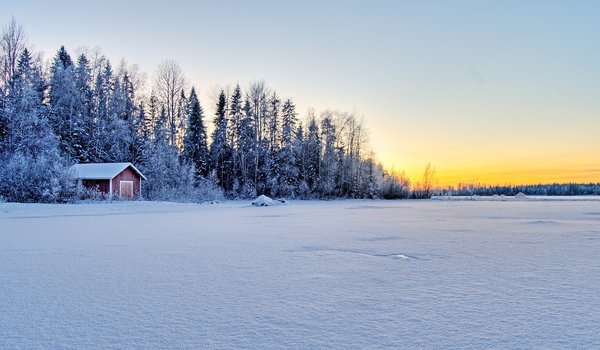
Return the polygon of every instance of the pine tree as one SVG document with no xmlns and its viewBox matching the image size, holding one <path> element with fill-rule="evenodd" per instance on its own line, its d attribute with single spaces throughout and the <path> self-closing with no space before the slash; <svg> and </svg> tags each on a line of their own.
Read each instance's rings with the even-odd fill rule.
<svg viewBox="0 0 600 350">
<path fill-rule="evenodd" d="M 313 116 L 309 122 L 308 133 L 305 139 L 303 149 L 306 155 L 306 171 L 305 178 L 308 186 L 311 192 L 314 193 L 318 190 L 321 171 L 321 159 L 322 147 L 320 133 L 316 118 Z"/>
<path fill-rule="evenodd" d="M 154 92 L 152 92 L 148 101 L 148 112 L 146 120 L 146 127 L 150 132 L 150 138 L 153 139 L 154 137 L 154 130 L 155 126 L 158 122 L 160 117 L 160 109 L 158 100 Z"/>
<path fill-rule="evenodd" d="M 86 158 L 84 151 L 84 141 L 85 133 L 81 122 L 78 118 L 80 108 L 79 92 L 76 85 L 76 80 L 75 69 L 72 60 L 63 45 L 55 56 L 51 69 L 50 91 L 49 95 L 51 122 L 54 131 L 59 138 L 61 153 L 69 159 L 80 160 Z"/>
<path fill-rule="evenodd" d="M 307 164 L 306 153 L 304 148 L 305 142 L 304 129 L 302 123 L 299 123 L 294 136 L 293 145 L 293 150 L 295 161 L 296 161 L 295 165 L 298 172 L 297 181 L 296 194 L 302 198 L 308 198 L 310 195 L 310 189 L 307 182 Z"/>
<path fill-rule="evenodd" d="M 336 137 L 336 130 L 330 115 L 325 115 L 321 122 L 321 130 L 322 138 L 324 142 L 323 147 L 323 156 L 321 164 L 319 183 L 320 185 L 319 191 L 321 196 L 330 197 L 334 197 L 336 194 L 336 177 L 338 161 L 338 158 L 335 147 Z"/>
<path fill-rule="evenodd" d="M 107 118 L 103 120 L 104 125 L 101 129 L 103 133 L 101 140 L 101 148 L 103 157 L 103 161 L 112 162 L 127 162 L 131 161 L 131 145 L 133 141 L 133 97 L 129 90 L 129 83 L 125 72 L 121 77 L 117 77 L 113 82 L 113 86 L 108 100 L 107 109 L 108 113 Z"/>
<path fill-rule="evenodd" d="M 135 164 L 144 162 L 145 149 L 149 148 L 151 131 L 148 124 L 143 103 L 140 103 L 136 111 L 138 112 L 134 115 L 133 124 L 134 129 L 133 134 L 133 141 L 131 144 L 131 161 Z"/>
<path fill-rule="evenodd" d="M 269 149 L 268 144 L 268 129 L 267 125 L 268 103 L 268 89 L 263 82 L 256 82 L 251 85 L 247 95 L 250 109 L 251 123 L 254 134 L 254 145 L 253 168 L 249 173 L 255 194 L 265 194 L 265 187 L 264 165 L 266 156 Z"/>
<path fill-rule="evenodd" d="M 194 201 L 200 199 L 195 197 L 194 176 L 193 166 L 181 162 L 177 148 L 169 143 L 170 139 L 170 132 L 167 131 L 167 114 L 166 109 L 162 105 L 160 116 L 154 128 L 154 138 L 145 150 L 143 157 L 144 161 L 140 165 L 140 170 L 145 173 L 148 179 L 142 189 L 144 197 L 151 200 Z"/>
<path fill-rule="evenodd" d="M 161 110 L 158 118 L 155 124 L 154 123 L 153 134 L 154 134 L 153 143 L 167 142 L 167 131 L 166 127 L 167 123 L 167 113 L 165 107 L 161 105 Z"/>
<path fill-rule="evenodd" d="M 214 120 L 215 128 L 212 135 L 212 141 L 210 149 L 211 168 L 215 170 L 216 172 L 218 184 L 228 193 L 230 193 L 233 187 L 232 151 L 227 138 L 227 123 L 226 110 L 227 102 L 225 94 L 223 90 L 221 90 L 217 104 L 216 111 L 216 115 Z"/>
<path fill-rule="evenodd" d="M 41 69 L 33 64 L 29 50 L 24 50 L 19 59 L 17 71 L 14 77 L 13 86 L 8 95 L 5 113 L 9 115 L 7 152 L 0 160 L 0 195 L 9 201 L 26 202 L 54 202 L 67 199 L 73 195 L 75 187 L 73 179 L 68 175 L 68 167 L 60 156 L 58 150 L 58 139 L 52 131 L 47 118 L 47 110 L 44 100 L 46 86 L 41 73 Z"/>
<path fill-rule="evenodd" d="M 97 118 L 101 120 L 108 120 L 108 105 L 113 85 L 113 74 L 111 65 L 110 61 L 106 61 L 104 67 L 97 77 L 95 85 L 96 103 L 95 107 L 96 111 L 95 113 Z"/>
<path fill-rule="evenodd" d="M 91 70 L 89 66 L 89 61 L 85 55 L 81 54 L 78 59 L 77 66 L 75 70 L 75 86 L 78 93 L 76 107 L 77 105 L 77 122 L 81 129 L 81 150 L 78 155 L 76 161 L 81 162 L 90 162 L 92 159 L 91 150 L 92 146 L 91 143 L 93 138 L 95 126 L 93 111 L 93 92 L 90 85 L 91 81 Z"/>
<path fill-rule="evenodd" d="M 244 198 L 252 198 L 256 196 L 255 178 L 257 151 L 256 129 L 254 124 L 254 120 L 250 101 L 247 98 L 244 103 L 243 113 L 243 117 L 241 121 L 238 125 L 237 137 L 238 169 L 236 170 L 240 188 L 239 195 Z"/>
<path fill-rule="evenodd" d="M 281 104 L 280 100 L 274 91 L 269 101 L 269 107 L 267 117 L 268 124 L 268 128 L 269 148 L 273 155 L 277 149 L 279 145 L 279 122 L 280 104 Z"/>
<path fill-rule="evenodd" d="M 184 141 L 184 159 L 194 165 L 196 181 L 197 179 L 208 176 L 208 167 L 209 153 L 207 143 L 207 139 L 206 130 L 204 124 L 204 113 L 194 88 L 192 88 L 188 103 L 188 110 L 189 120 L 187 124 L 187 129 Z"/>
<path fill-rule="evenodd" d="M 232 167 L 234 171 L 234 180 L 233 189 L 235 192 L 239 192 L 241 186 L 241 182 L 238 176 L 239 172 L 239 161 L 240 153 L 239 155 L 240 127 L 244 117 L 242 107 L 242 95 L 239 83 L 235 88 L 230 100 L 228 131 L 229 146 L 232 152 Z"/>
<path fill-rule="evenodd" d="M 89 152 L 91 162 L 101 162 L 109 160 L 111 157 L 107 154 L 107 150 L 111 132 L 110 127 L 109 104 L 113 86 L 113 77 L 112 68 L 109 61 L 107 61 L 100 69 L 100 71 L 96 77 L 94 85 L 93 104 L 93 110 L 94 118 L 92 132 L 92 143 Z"/>
<path fill-rule="evenodd" d="M 295 129 L 297 120 L 295 106 L 292 101 L 289 99 L 284 102 L 282 109 L 282 122 L 281 145 L 278 158 L 278 164 L 279 172 L 277 189 L 279 196 L 294 196 L 296 193 L 297 182 L 299 173 L 296 163 L 296 155 L 294 151 L 294 143 Z"/>
<path fill-rule="evenodd" d="M 279 148 L 279 132 L 278 128 L 279 124 L 280 100 L 274 91 L 264 106 L 265 110 L 261 128 L 264 134 L 258 144 L 258 158 L 257 181 L 256 186 L 258 194 L 264 194 L 270 196 L 276 194 L 277 181 L 279 173 L 278 165 L 276 160 Z"/>
<path fill-rule="evenodd" d="M 39 68 L 34 66 L 29 51 L 25 48 L 19 59 L 13 87 L 8 96 L 6 111 L 9 117 L 9 123 L 8 127 L 9 133 L 7 148 L 9 152 L 18 152 L 36 157 L 56 149 L 58 144 L 55 136 L 48 124 L 47 115 L 47 109 L 44 103 L 44 96 L 46 87 Z"/>
</svg>

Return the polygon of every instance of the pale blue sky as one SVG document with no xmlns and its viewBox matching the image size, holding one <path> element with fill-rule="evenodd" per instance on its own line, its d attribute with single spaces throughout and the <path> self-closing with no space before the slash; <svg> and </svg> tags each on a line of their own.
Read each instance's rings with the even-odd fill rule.
<svg viewBox="0 0 600 350">
<path fill-rule="evenodd" d="M 114 63 L 124 57 L 129 63 L 137 63 L 151 77 L 160 61 L 169 57 L 180 63 L 191 83 L 199 89 L 206 109 L 212 111 L 205 94 L 214 86 L 239 83 L 245 87 L 251 80 L 263 79 L 284 97 L 293 97 L 303 116 L 308 107 L 356 110 L 364 115 L 371 132 L 371 145 L 385 164 L 407 169 L 413 177 L 428 161 L 436 165 L 442 182 L 465 180 L 503 182 L 518 178 L 525 172 L 543 174 L 543 181 L 582 178 L 600 178 L 600 1 L 269 1 L 10 1 L 0 0 L 0 21 L 6 23 L 12 14 L 26 29 L 30 43 L 50 57 L 63 43 L 71 53 L 81 46 L 99 46 Z M 567 175 L 564 168 L 578 168 L 581 173 Z"/>
</svg>

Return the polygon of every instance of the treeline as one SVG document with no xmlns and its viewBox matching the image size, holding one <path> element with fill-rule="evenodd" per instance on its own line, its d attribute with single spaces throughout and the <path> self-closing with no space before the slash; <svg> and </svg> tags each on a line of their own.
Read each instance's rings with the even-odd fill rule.
<svg viewBox="0 0 600 350">
<path fill-rule="evenodd" d="M 396 177 L 384 173 L 369 150 L 366 131 L 359 117 L 352 113 L 334 111 L 312 112 L 300 119 L 293 100 L 284 98 L 261 82 L 252 83 L 244 91 L 238 84 L 232 89 L 220 89 L 215 100 L 212 132 L 208 132 L 207 115 L 194 87 L 189 88 L 182 70 L 174 61 L 165 61 L 159 67 L 150 93 L 145 94 L 143 74 L 135 67 L 123 63 L 115 67 L 100 51 L 83 52 L 74 57 L 62 46 L 48 64 L 27 48 L 23 29 L 13 20 L 2 30 L 0 60 L 0 196 L 6 200 L 28 202 L 38 201 L 53 202 L 86 196 L 67 170 L 74 163 L 101 162 L 133 162 L 148 178 L 143 187 L 143 197 L 152 200 L 199 200 L 225 196 L 232 198 L 250 198 L 262 194 L 275 197 L 306 198 L 373 198 L 382 196 L 382 189 L 395 183 Z M 409 182 L 401 183 L 403 197 L 407 193 Z"/>
<path fill-rule="evenodd" d="M 528 195 L 547 196 L 568 196 L 591 195 L 600 195 L 600 183 L 590 183 L 586 184 L 572 183 L 556 183 L 552 184 L 519 185 L 515 186 L 510 185 L 502 186 L 492 186 L 476 184 L 460 184 L 456 187 L 447 189 L 441 193 L 445 195 L 466 196 L 488 196 L 499 195 L 514 196 L 520 193 Z"/>
</svg>

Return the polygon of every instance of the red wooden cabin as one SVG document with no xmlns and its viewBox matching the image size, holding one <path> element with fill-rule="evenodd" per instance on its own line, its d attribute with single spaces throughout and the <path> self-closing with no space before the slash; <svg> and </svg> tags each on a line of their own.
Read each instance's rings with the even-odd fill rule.
<svg viewBox="0 0 600 350">
<path fill-rule="evenodd" d="M 111 200 L 114 196 L 125 199 L 136 199 L 140 198 L 141 192 L 142 181 L 147 179 L 132 163 L 87 163 L 85 164 L 74 164 L 71 168 L 82 185 L 88 188 L 97 188 L 102 194 L 107 194 Z"/>
</svg>

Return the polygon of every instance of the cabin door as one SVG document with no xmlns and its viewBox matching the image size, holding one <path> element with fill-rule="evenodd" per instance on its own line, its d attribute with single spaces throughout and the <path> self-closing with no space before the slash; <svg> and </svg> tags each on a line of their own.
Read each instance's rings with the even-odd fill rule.
<svg viewBox="0 0 600 350">
<path fill-rule="evenodd" d="M 133 181 L 120 181 L 120 194 L 121 198 L 133 198 Z"/>
</svg>

